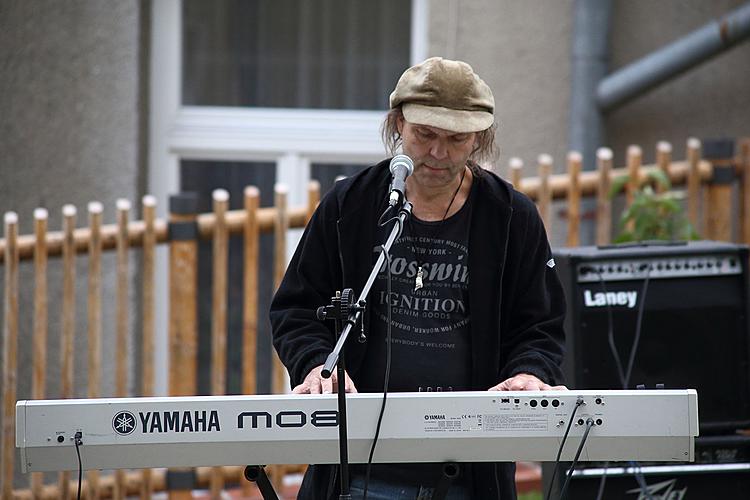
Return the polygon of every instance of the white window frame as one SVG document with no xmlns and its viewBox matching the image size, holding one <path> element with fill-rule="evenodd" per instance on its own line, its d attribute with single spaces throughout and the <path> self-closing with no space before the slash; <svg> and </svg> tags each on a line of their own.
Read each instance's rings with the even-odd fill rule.
<svg viewBox="0 0 750 500">
<path fill-rule="evenodd" d="M 380 137 L 379 128 L 385 114 L 381 111 L 331 110 L 186 106 L 181 105 L 182 69 L 181 65 L 182 0 L 161 0 L 151 3 L 152 13 L 151 38 L 148 190 L 160 200 L 159 216 L 166 217 L 168 196 L 179 191 L 179 162 L 184 159 L 275 162 L 278 181 L 289 188 L 289 205 L 306 205 L 311 163 L 373 163 L 383 158 L 385 153 Z M 155 394 L 166 394 L 168 376 L 167 316 L 168 268 L 166 248 L 157 251 L 156 308 L 156 379 Z M 427 56 L 429 0 L 412 0 L 412 14 L 410 58 L 412 63 L 423 60 Z M 299 236 L 298 230 L 289 234 L 289 258 Z"/>
</svg>

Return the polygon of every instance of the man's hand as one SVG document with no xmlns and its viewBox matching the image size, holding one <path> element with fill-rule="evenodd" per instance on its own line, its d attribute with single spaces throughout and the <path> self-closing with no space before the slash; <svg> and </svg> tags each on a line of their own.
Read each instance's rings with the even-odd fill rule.
<svg viewBox="0 0 750 500">
<path fill-rule="evenodd" d="M 489 391 L 521 391 L 544 390 L 568 390 L 564 385 L 552 386 L 545 383 L 535 376 L 527 373 L 521 373 L 505 380 L 493 387 L 489 388 Z"/>
<path fill-rule="evenodd" d="M 327 379 L 321 376 L 323 365 L 320 365 L 310 371 L 301 384 L 293 388 L 292 393 L 297 394 L 329 394 L 338 390 L 337 372 L 335 370 L 331 377 Z M 348 374 L 345 374 L 345 392 L 350 393 L 356 393 L 358 392 Z"/>
</svg>

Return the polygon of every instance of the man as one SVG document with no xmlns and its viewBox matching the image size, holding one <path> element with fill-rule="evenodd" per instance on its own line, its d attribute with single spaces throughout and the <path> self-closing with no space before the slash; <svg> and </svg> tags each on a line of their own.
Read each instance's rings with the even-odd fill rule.
<svg viewBox="0 0 750 500">
<path fill-rule="evenodd" d="M 365 319 L 367 342 L 348 341 L 346 391 L 383 392 L 389 307 L 391 312 L 392 358 L 388 391 L 515 390 L 553 389 L 561 382 L 564 300 L 543 224 L 533 203 L 498 177 L 478 166 L 476 160 L 491 156 L 494 144 L 494 99 L 490 88 L 463 62 L 432 58 L 405 71 L 390 96 L 390 109 L 383 126 L 383 138 L 392 153 L 398 147 L 414 161 L 414 172 L 406 180 L 406 197 L 413 205 L 413 215 L 390 251 L 391 294 L 387 293 L 389 273 L 384 265 L 368 297 L 368 309 Z M 273 302 L 270 313 L 275 346 L 290 375 L 294 393 L 328 393 L 335 390 L 335 380 L 321 378 L 321 367 L 336 342 L 330 326 L 315 319 L 316 308 L 329 302 L 335 291 L 352 287 L 359 294 L 377 257 L 374 249 L 384 243 L 392 225 L 377 224 L 387 205 L 390 175 L 388 159 L 338 183 L 322 201 L 305 232 Z M 439 464 L 374 464 L 368 484 L 368 498 L 428 498 L 440 476 Z M 448 498 L 515 499 L 514 463 L 465 464 L 458 479 L 450 487 Z M 298 498 L 336 498 L 338 485 L 336 466 L 310 466 Z M 352 496 L 361 497 L 366 467 L 354 465 L 352 469 Z"/>
</svg>

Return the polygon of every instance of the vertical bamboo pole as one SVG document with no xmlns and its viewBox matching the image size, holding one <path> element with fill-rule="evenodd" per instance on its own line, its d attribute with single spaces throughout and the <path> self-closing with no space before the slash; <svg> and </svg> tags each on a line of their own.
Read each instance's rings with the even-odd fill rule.
<svg viewBox="0 0 750 500">
<path fill-rule="evenodd" d="M 658 167 L 669 180 L 670 178 L 670 170 L 672 158 L 672 146 L 669 142 L 663 141 L 658 141 L 656 148 L 656 163 Z M 662 192 L 666 189 L 658 184 L 657 188 L 657 192 Z"/>
<path fill-rule="evenodd" d="M 228 233 L 226 218 L 229 202 L 229 193 L 223 189 L 217 189 L 212 192 L 215 221 L 213 239 L 213 256 L 212 323 L 212 394 L 216 396 L 224 395 L 226 391 L 226 362 L 227 322 L 226 317 L 227 311 Z M 219 499 L 223 488 L 223 478 L 222 467 L 213 467 L 211 471 L 210 486 L 211 498 Z"/>
<path fill-rule="evenodd" d="M 278 290 L 286 269 L 286 255 L 287 233 L 289 226 L 289 220 L 287 208 L 288 189 L 285 185 L 277 184 L 275 188 L 275 199 L 276 217 L 274 231 L 275 246 L 274 251 L 274 290 Z M 285 388 L 286 370 L 274 349 L 273 360 L 272 391 L 277 394 L 283 394 Z M 271 480 L 277 492 L 281 490 L 285 470 L 285 466 L 272 466 L 271 471 Z"/>
<path fill-rule="evenodd" d="M 607 148 L 599 148 L 597 151 L 597 168 L 599 175 L 597 191 L 596 233 L 596 245 L 607 245 L 610 241 L 612 228 L 611 201 L 609 195 L 611 180 L 612 161 L 613 155 L 611 149 Z"/>
<path fill-rule="evenodd" d="M 701 181 L 700 179 L 699 164 L 701 157 L 701 142 L 696 138 L 689 138 L 687 142 L 687 157 L 689 168 L 687 185 L 688 203 L 688 218 L 693 227 L 698 231 L 699 225 L 700 185 Z"/>
<path fill-rule="evenodd" d="M 636 194 L 640 187 L 640 171 L 642 163 L 642 149 L 636 145 L 630 145 L 627 149 L 627 162 L 628 180 L 626 192 L 626 206 L 629 207 L 633 204 Z M 630 220 L 627 224 L 627 229 L 631 232 L 634 228 L 634 221 Z"/>
<path fill-rule="evenodd" d="M 247 186 L 244 190 L 244 207 L 246 214 L 244 229 L 244 251 L 243 255 L 244 263 L 243 288 L 244 292 L 243 317 L 243 394 L 257 394 L 256 368 L 257 361 L 258 295 L 258 269 L 260 232 L 257 217 L 260 201 L 260 192 L 256 186 Z"/>
<path fill-rule="evenodd" d="M 741 237 L 740 241 L 745 244 L 750 244 L 750 137 L 740 141 L 740 169 L 742 174 L 740 219 Z"/>
<path fill-rule="evenodd" d="M 128 324 L 129 316 L 128 299 L 129 285 L 128 281 L 129 265 L 129 243 L 128 234 L 129 214 L 131 207 L 130 201 L 126 199 L 120 199 L 116 200 L 117 216 L 116 261 L 117 290 L 116 297 L 116 343 L 120 350 L 116 357 L 116 397 L 126 397 L 128 393 L 128 373 L 129 351 Z"/>
<path fill-rule="evenodd" d="M 63 246 L 62 250 L 63 278 L 62 325 L 60 349 L 61 357 L 61 398 L 73 398 L 74 341 L 75 325 L 75 292 L 76 258 L 74 236 L 77 211 L 75 206 L 68 204 L 62 207 L 63 221 Z M 69 471 L 59 473 L 59 488 L 60 498 L 66 500 L 70 497 L 69 484 Z"/>
<path fill-rule="evenodd" d="M 103 207 L 101 203 L 95 201 L 88 204 L 89 222 L 90 233 L 88 255 L 89 263 L 87 306 L 88 340 L 88 398 L 97 398 L 101 396 L 101 294 L 102 290 L 101 283 L 102 238 L 101 233 Z M 96 499 L 100 498 L 99 470 L 90 470 L 87 474 L 88 480 L 87 484 L 89 498 Z"/>
<path fill-rule="evenodd" d="M 4 312 L 3 335 L 3 405 L 2 435 L 0 437 L 2 481 L 2 498 L 10 500 L 13 496 L 14 464 L 15 452 L 15 411 L 16 397 L 19 305 L 18 300 L 18 270 L 19 264 L 18 241 L 18 218 L 16 212 L 5 212 L 4 219 L 5 249 L 4 258 L 5 271 L 4 276 Z"/>
<path fill-rule="evenodd" d="M 116 397 L 126 397 L 128 393 L 129 342 L 128 329 L 129 312 L 128 301 L 129 247 L 128 228 L 131 205 L 130 201 L 126 199 L 118 199 L 116 203 L 117 215 L 116 262 L 117 289 L 116 294 L 116 346 L 117 344 L 115 363 L 116 373 L 115 382 Z M 122 499 L 126 497 L 125 470 L 116 470 L 115 475 L 113 498 Z"/>
<path fill-rule="evenodd" d="M 568 155 L 567 162 L 569 182 L 567 199 L 568 205 L 567 213 L 568 215 L 568 231 L 566 245 L 570 247 L 578 246 L 580 243 L 579 237 L 580 229 L 580 216 L 581 194 L 580 175 L 582 167 L 582 155 L 576 151 L 571 151 Z"/>
<path fill-rule="evenodd" d="M 243 231 L 244 238 L 243 257 L 243 266 L 244 270 L 243 279 L 243 352 L 242 385 L 244 394 L 257 394 L 256 370 L 257 366 L 258 302 L 258 277 L 259 245 L 260 234 L 257 216 L 260 203 L 260 193 L 258 188 L 254 186 L 247 186 L 244 190 L 244 208 L 246 216 Z M 252 494 L 253 486 L 249 481 L 242 481 L 242 495 L 248 497 Z"/>
<path fill-rule="evenodd" d="M 516 190 L 521 191 L 521 183 L 523 166 L 523 162 L 520 158 L 516 157 L 512 157 L 509 161 L 509 169 L 510 181 L 513 186 Z"/>
<path fill-rule="evenodd" d="M 155 305 L 154 286 L 156 236 L 155 229 L 156 198 L 150 195 L 145 195 L 142 200 L 142 209 L 144 224 L 142 264 L 142 308 L 143 312 L 142 349 L 142 363 L 143 367 L 142 392 L 145 397 L 154 396 L 154 364 L 155 360 L 154 349 L 154 325 Z M 141 490 L 140 495 L 142 499 L 150 499 L 153 491 L 153 481 L 151 469 L 143 469 L 141 477 Z"/>
<path fill-rule="evenodd" d="M 34 252 L 34 274 L 35 278 L 34 295 L 33 340 L 33 365 L 32 398 L 37 399 L 46 399 L 46 379 L 48 324 L 48 286 L 47 267 L 48 261 L 46 237 L 48 226 L 48 211 L 43 208 L 36 208 L 34 212 L 35 243 Z M 31 490 L 33 498 L 40 498 L 43 490 L 43 474 L 35 471 L 31 478 Z"/>
<path fill-rule="evenodd" d="M 183 193 L 169 197 L 170 213 L 169 231 L 170 235 L 169 264 L 169 357 L 169 390 L 171 396 L 186 396 L 195 395 L 197 376 L 197 285 L 198 233 L 196 213 L 198 208 L 198 199 L 196 193 Z M 191 491 L 195 485 L 195 471 L 188 469 L 172 469 L 167 472 L 167 482 L 170 500 L 179 500 L 192 498 Z"/>
<path fill-rule="evenodd" d="M 552 194 L 549 181 L 552 170 L 553 158 L 547 154 L 543 154 L 538 156 L 538 168 L 540 183 L 537 203 L 545 228 L 549 234 L 551 227 L 551 214 Z"/>
<path fill-rule="evenodd" d="M 637 145 L 630 145 L 627 149 L 627 162 L 628 180 L 626 194 L 626 200 L 627 206 L 632 205 L 636 193 L 640 187 L 640 170 L 642 163 L 642 149 Z"/>
</svg>

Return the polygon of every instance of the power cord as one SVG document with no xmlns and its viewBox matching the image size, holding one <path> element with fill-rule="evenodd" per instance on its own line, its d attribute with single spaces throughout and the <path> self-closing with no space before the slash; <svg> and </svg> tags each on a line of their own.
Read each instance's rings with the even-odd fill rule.
<svg viewBox="0 0 750 500">
<path fill-rule="evenodd" d="M 572 476 L 589 433 L 594 424 L 594 420 L 590 417 L 586 421 L 586 428 L 583 435 L 575 456 L 571 466 L 565 480 L 560 496 L 560 500 L 564 500 L 566 497 L 569 484 L 570 480 Z"/>
<path fill-rule="evenodd" d="M 398 216 L 393 216 L 389 219 L 385 219 L 386 215 L 390 213 L 394 207 L 389 204 L 381 215 L 378 220 L 378 226 L 382 227 L 387 225 L 394 220 L 399 221 Z M 400 229 L 399 232 L 400 235 Z"/>
<path fill-rule="evenodd" d="M 623 385 L 626 389 L 629 385 L 635 358 L 635 356 L 641 335 L 643 319 L 643 315 L 645 310 L 646 294 L 648 289 L 650 277 L 650 269 L 647 265 L 643 286 L 641 292 L 641 303 L 639 307 L 634 338 L 629 358 L 628 364 Z"/>
<path fill-rule="evenodd" d="M 391 324 L 392 306 L 389 298 L 388 301 L 387 313 L 386 344 L 386 365 L 384 377 L 384 382 L 383 397 L 374 437 L 369 454 L 366 470 L 363 494 L 363 500 L 367 500 L 367 494 L 374 451 L 378 440 L 385 408 L 387 399 L 388 387 L 390 375 L 391 361 L 392 330 Z M 387 273 L 387 297 L 390 298 L 392 285 L 391 266 L 391 257 L 384 246 L 381 246 L 381 250 L 385 256 Z"/>
<path fill-rule="evenodd" d="M 363 494 L 363 500 L 366 500 L 373 456 L 378 440 L 387 399 L 387 391 L 390 374 L 391 356 L 391 306 L 389 300 L 388 304 L 387 315 L 388 320 L 387 329 L 386 364 L 383 397 L 374 438 L 370 450 L 366 470 Z M 403 226 L 400 219 L 396 216 L 386 219 L 386 217 L 394 207 L 388 205 L 377 221 L 380 227 L 385 226 L 394 221 L 399 228 L 397 234 L 397 239 L 403 230 Z M 380 248 L 386 260 L 387 278 L 387 296 L 390 297 L 391 291 L 391 256 L 386 250 L 385 246 L 381 244 Z M 337 225 L 337 235 L 339 243 L 339 259 L 343 275 L 343 256 L 341 251 L 340 236 Z M 361 321 L 364 326 L 364 316 Z M 362 335 L 360 342 L 363 338 L 367 338 Z"/>
<path fill-rule="evenodd" d="M 637 350 L 640 340 L 646 299 L 650 278 L 650 268 L 647 264 L 643 264 L 639 270 L 645 270 L 644 282 L 641 291 L 641 302 L 639 306 L 637 317 L 635 333 L 629 356 L 627 370 L 623 370 L 622 364 L 618 350 L 614 341 L 614 321 L 611 304 L 607 303 L 606 307 L 608 323 L 608 341 L 617 369 L 620 382 L 623 389 L 628 389 Z M 605 280 L 598 270 L 596 271 L 602 291 L 607 294 L 607 290 Z"/>
<path fill-rule="evenodd" d="M 643 495 L 645 491 L 646 497 L 650 500 L 654 500 L 653 496 L 652 496 L 650 491 L 648 491 L 648 486 L 645 481 L 641 468 L 640 463 L 634 461 L 630 461 L 629 464 L 634 470 L 634 475 Z"/>
<path fill-rule="evenodd" d="M 583 399 L 579 397 L 576 402 L 568 422 L 568 424 L 559 447 L 553 469 L 553 473 L 549 484 L 548 489 L 546 496 L 547 500 L 551 500 L 551 493 L 554 482 L 560 463 L 560 457 L 566 441 L 576 413 L 579 407 L 584 403 Z"/>
<path fill-rule="evenodd" d="M 81 499 L 82 467 L 82 464 L 80 452 L 80 447 L 82 444 L 82 432 L 77 430 L 74 436 L 74 440 L 78 461 L 78 475 L 77 496 L 77 500 Z"/>
<path fill-rule="evenodd" d="M 635 333 L 629 356 L 627 370 L 623 371 L 621 360 L 614 339 L 614 324 L 612 308 L 608 302 L 606 307 L 608 322 L 608 343 L 616 364 L 619 379 L 623 389 L 628 389 L 637 350 L 640 340 L 647 293 L 650 279 L 650 266 L 647 264 L 642 264 L 638 270 L 642 271 L 646 271 L 643 286 L 641 290 L 641 302 L 638 309 Z M 634 467 L 634 475 L 643 496 L 648 500 L 654 500 L 646 485 L 645 479 L 640 471 L 640 467 Z M 605 470 L 601 478 L 597 494 L 596 500 L 602 500 L 604 492 L 607 476 L 606 471 L 610 462 L 605 462 L 603 469 Z M 597 274 L 603 293 L 607 293 L 606 283 L 602 275 L 596 268 L 593 268 Z"/>
</svg>

